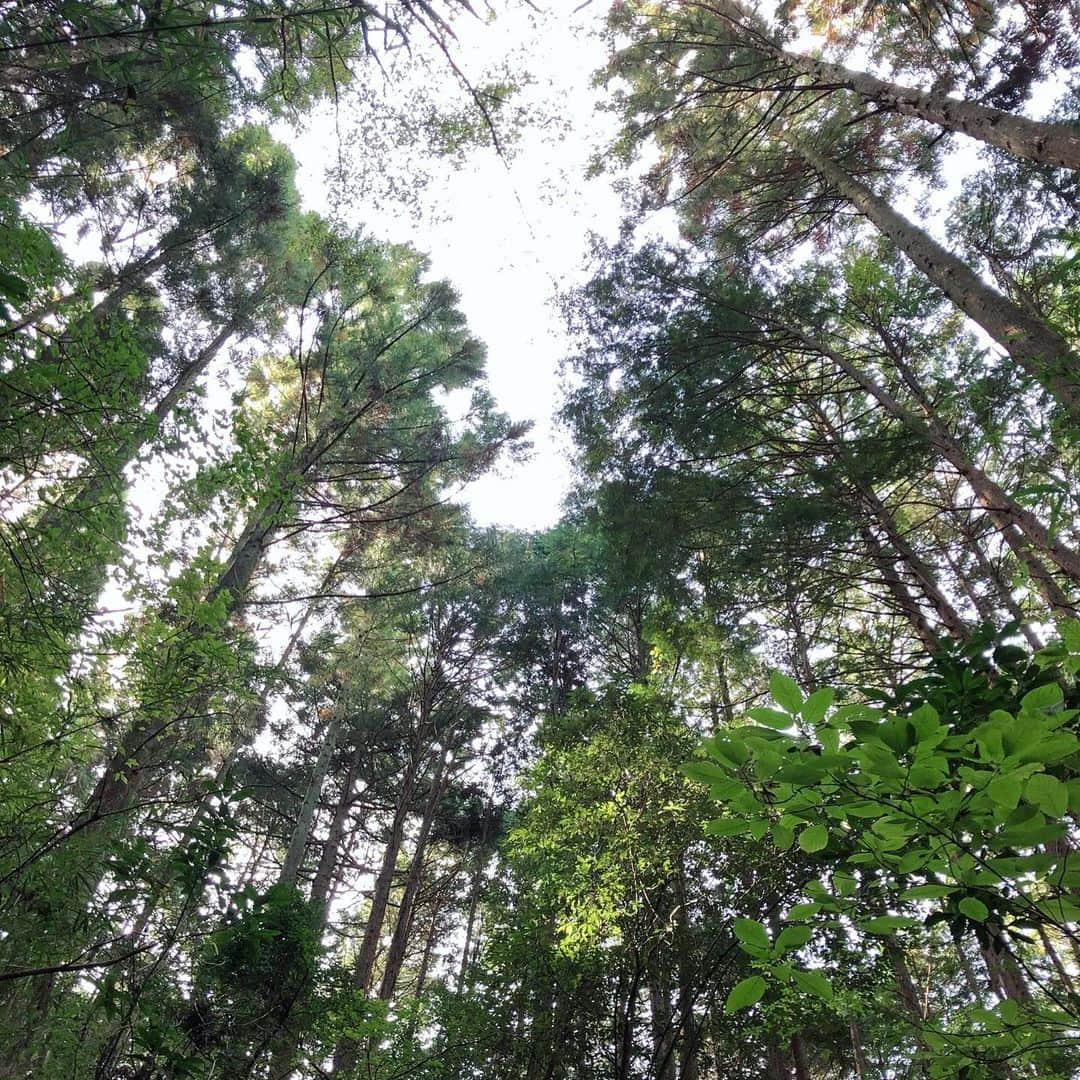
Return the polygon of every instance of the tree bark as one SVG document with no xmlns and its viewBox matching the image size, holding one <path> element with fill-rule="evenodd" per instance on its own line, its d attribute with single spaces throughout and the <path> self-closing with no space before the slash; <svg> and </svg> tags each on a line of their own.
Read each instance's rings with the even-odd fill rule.
<svg viewBox="0 0 1080 1080">
<path fill-rule="evenodd" d="M 416 898 L 420 887 L 428 841 L 437 811 L 449 782 L 449 751 L 444 751 L 435 774 L 406 876 L 394 931 L 388 951 L 378 995 L 381 1000 L 388 1001 L 393 997 L 399 975 L 406 955 Z"/>
<path fill-rule="evenodd" d="M 805 1038 L 801 1032 L 797 1032 L 791 1038 L 790 1042 L 796 1080 L 811 1080 L 811 1076 Z"/>
<path fill-rule="evenodd" d="M 886 536 L 891 546 L 918 584 L 923 594 L 931 604 L 938 618 L 949 634 L 957 641 L 963 642 L 969 639 L 968 626 L 945 595 L 932 568 L 923 560 L 908 542 L 889 509 L 869 486 L 860 484 L 859 490 L 863 500 Z"/>
<path fill-rule="evenodd" d="M 340 701 L 335 701 L 331 707 L 321 746 L 298 815 L 278 879 L 278 883 L 296 885 L 310 838 L 315 815 L 332 757 L 336 749 L 341 729 L 344 710 Z"/>
<path fill-rule="evenodd" d="M 361 756 L 361 746 L 358 744 L 351 758 L 342 786 L 341 795 L 336 805 L 312 883 L 311 900 L 317 906 L 323 926 L 325 924 L 331 891 L 334 885 L 338 861 L 348 819 L 353 803 L 355 778 Z"/>
<path fill-rule="evenodd" d="M 882 110 L 917 118 L 949 131 L 963 134 L 1023 159 L 1073 170 L 1080 169 L 1080 128 L 1070 125 L 1038 121 L 966 100 L 904 86 L 840 64 L 786 50 L 774 43 L 767 32 L 752 25 L 752 17 L 740 4 L 730 1 L 718 4 L 712 9 L 731 26 L 741 44 L 810 80 L 808 85 L 799 84 L 801 89 L 848 90 Z"/>
<path fill-rule="evenodd" d="M 1019 504 L 967 457 L 938 418 L 931 411 L 925 420 L 898 400 L 872 377 L 830 347 L 798 330 L 787 326 L 809 346 L 829 360 L 914 433 L 923 435 L 938 454 L 951 464 L 967 483 L 992 519 L 1001 526 L 1015 526 L 1034 547 L 1053 561 L 1074 582 L 1080 585 L 1080 554 L 1061 541 L 1052 537 L 1035 515 Z"/>
<path fill-rule="evenodd" d="M 871 529 L 865 525 L 860 531 L 871 557 L 896 603 L 922 643 L 930 653 L 936 653 L 942 645 L 934 629 L 929 623 L 918 604 L 896 571 L 893 561 Z"/>
<path fill-rule="evenodd" d="M 1000 927 L 988 921 L 985 928 L 990 936 L 989 944 L 979 945 L 992 983 L 1002 996 L 1013 1000 L 1022 1005 L 1031 1004 L 1033 999 L 1026 980 L 1015 955 L 1003 935 Z"/>
<path fill-rule="evenodd" d="M 780 137 L 828 184 L 886 235 L 951 301 L 1005 350 L 1027 374 L 1047 387 L 1067 411 L 1073 422 L 1080 423 L 1080 360 L 1059 334 L 981 280 L 971 268 L 898 212 L 829 157 L 795 136 L 784 132 Z"/>
</svg>

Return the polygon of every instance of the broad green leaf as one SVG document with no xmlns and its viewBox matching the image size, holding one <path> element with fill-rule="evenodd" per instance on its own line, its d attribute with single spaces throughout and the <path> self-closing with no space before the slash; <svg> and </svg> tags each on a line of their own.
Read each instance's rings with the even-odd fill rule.
<svg viewBox="0 0 1080 1080">
<path fill-rule="evenodd" d="M 1068 788 L 1059 780 L 1047 773 L 1034 774 L 1028 781 L 1024 792 L 1025 800 L 1037 806 L 1050 818 L 1060 818 L 1064 816 L 1068 805 Z"/>
<path fill-rule="evenodd" d="M 731 777 L 724 769 L 711 762 L 700 760 L 695 760 L 682 763 L 678 769 L 689 778 L 707 786 L 716 783 L 725 783 L 730 781 Z"/>
<path fill-rule="evenodd" d="M 768 949 L 770 945 L 769 935 L 764 925 L 756 920 L 741 917 L 733 919 L 732 928 L 735 936 L 742 944 L 751 946 L 757 949 Z"/>
<path fill-rule="evenodd" d="M 789 728 L 792 723 L 792 717 L 787 713 L 767 707 L 755 707 L 747 710 L 747 715 L 752 719 L 773 729 L 782 730 Z"/>
<path fill-rule="evenodd" d="M 1021 781 L 1016 776 L 1008 774 L 996 777 L 990 782 L 986 789 L 988 795 L 993 801 L 1006 808 L 1013 809 L 1018 805 L 1022 791 Z"/>
<path fill-rule="evenodd" d="M 853 894 L 857 887 L 857 882 L 855 877 L 851 873 L 844 871 L 838 871 L 832 875 L 833 886 L 839 896 L 847 897 Z"/>
<path fill-rule="evenodd" d="M 981 922 L 985 921 L 989 914 L 989 910 L 983 902 L 974 897 L 968 896 L 960 900 L 957 906 L 959 911 L 974 921 Z"/>
<path fill-rule="evenodd" d="M 773 842 L 778 849 L 782 851 L 786 851 L 790 849 L 794 842 L 794 831 L 789 827 L 779 822 L 772 826 L 772 836 Z"/>
<path fill-rule="evenodd" d="M 725 1012 L 730 1014 L 752 1005 L 761 999 L 765 992 L 767 983 L 762 976 L 756 975 L 742 980 L 731 990 L 725 1002 Z"/>
<path fill-rule="evenodd" d="M 794 680 L 778 671 L 774 671 L 770 674 L 769 685 L 771 696 L 783 709 L 792 714 L 798 714 L 801 710 L 803 702 L 802 694 Z"/>
<path fill-rule="evenodd" d="M 830 982 L 820 971 L 815 970 L 793 969 L 792 977 L 797 986 L 805 992 L 830 1002 L 833 998 L 833 989 Z"/>
<path fill-rule="evenodd" d="M 777 955 L 781 955 L 786 952 L 803 946 L 812 938 L 812 930 L 806 926 L 794 925 L 796 926 L 786 926 L 779 934 L 776 940 L 775 949 Z"/>
<path fill-rule="evenodd" d="M 792 920 L 797 920 L 811 917 L 820 911 L 820 904 L 813 902 L 808 902 L 794 905 L 787 913 L 787 919 Z"/>
<path fill-rule="evenodd" d="M 750 831 L 751 823 L 743 819 L 728 817 L 713 819 L 704 824 L 703 831 L 706 835 L 720 837 L 728 837 L 745 834 Z"/>
<path fill-rule="evenodd" d="M 835 691 L 827 687 L 823 687 L 813 692 L 802 705 L 801 711 L 803 719 L 810 724 L 816 724 L 822 720 L 835 697 Z"/>
<path fill-rule="evenodd" d="M 808 853 L 814 853 L 822 850 L 828 845 L 829 833 L 827 827 L 820 824 L 808 826 L 799 834 L 799 848 Z"/>
<path fill-rule="evenodd" d="M 1063 694 L 1061 686 L 1056 681 L 1037 687 L 1026 694 L 1021 700 L 1022 707 L 1027 710 L 1032 711 L 1049 709 L 1063 701 Z"/>
<path fill-rule="evenodd" d="M 902 916 L 884 915 L 859 922 L 859 928 L 868 933 L 880 935 L 887 935 L 896 930 L 907 928 L 917 925 L 916 920 L 909 917 Z"/>
<path fill-rule="evenodd" d="M 955 891 L 955 887 L 933 884 L 926 884 L 912 887 L 901 892 L 899 898 L 903 900 L 918 899 L 934 899 L 947 897 Z"/>
</svg>

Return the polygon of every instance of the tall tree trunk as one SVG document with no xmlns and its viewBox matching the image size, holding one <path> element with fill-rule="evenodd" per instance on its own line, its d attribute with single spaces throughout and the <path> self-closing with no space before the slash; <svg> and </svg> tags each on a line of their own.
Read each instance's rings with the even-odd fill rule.
<svg viewBox="0 0 1080 1080">
<path fill-rule="evenodd" d="M 1033 378 L 1045 385 L 1065 408 L 1074 422 L 1080 422 L 1080 361 L 1060 335 L 981 280 L 971 268 L 894 209 L 825 154 L 794 135 L 785 132 L 780 136 L 819 176 L 866 217 L 884 234 L 962 311 L 991 336 Z"/>
<path fill-rule="evenodd" d="M 965 622 L 945 595 L 932 568 L 918 554 L 907 540 L 888 507 L 868 485 L 859 484 L 859 490 L 862 498 L 904 565 L 915 579 L 924 596 L 929 600 L 938 618 L 951 636 L 959 642 L 967 641 L 970 636 Z"/>
<path fill-rule="evenodd" d="M 873 378 L 835 350 L 797 329 L 793 329 L 804 342 L 829 360 L 874 398 L 888 412 L 899 420 L 914 433 L 925 437 L 933 449 L 949 462 L 964 479 L 991 518 L 1002 527 L 1013 525 L 1034 548 L 1052 560 L 1074 582 L 1080 585 L 1080 554 L 1057 538 L 1053 537 L 1035 515 L 1006 494 L 1004 490 L 971 461 L 951 436 L 940 420 L 931 412 L 925 420 L 898 400 Z"/>
<path fill-rule="evenodd" d="M 791 1080 L 791 1064 L 788 1054 L 780 1044 L 771 1039 L 766 1046 L 766 1074 L 767 1080 Z"/>
<path fill-rule="evenodd" d="M 480 838 L 477 850 L 476 862 L 470 887 L 468 912 L 466 928 L 456 986 L 457 992 L 461 993 L 465 983 L 469 966 L 480 896 L 484 880 L 484 872 L 487 862 L 485 846 L 487 842 L 492 805 L 490 797 L 486 802 Z"/>
<path fill-rule="evenodd" d="M 355 779 L 363 747 L 358 743 L 350 760 L 342 785 L 341 794 L 334 811 L 312 883 L 310 898 L 319 911 L 321 922 L 325 925 L 332 890 L 336 879 L 337 867 L 349 814 L 353 805 Z"/>
<path fill-rule="evenodd" d="M 241 325 L 242 320 L 239 316 L 222 326 L 210 341 L 183 367 L 171 386 L 156 404 L 148 417 L 120 447 L 106 470 L 78 477 L 74 481 L 75 489 L 71 495 L 49 507 L 34 526 L 37 534 L 61 528 L 74 515 L 82 516 L 113 496 L 118 503 L 121 495 L 115 490 L 123 486 L 122 472 L 153 437 L 176 406 L 193 388 L 198 379 Z M 107 566 L 100 566 L 100 575 L 93 578 L 99 591 Z"/>
<path fill-rule="evenodd" d="M 658 1080 L 676 1080 L 676 1064 L 673 1049 L 673 1016 L 664 965 L 663 949 L 656 948 L 650 959 L 650 973 L 648 979 L 648 991 L 653 1054 L 653 1068 L 649 1075 Z"/>
<path fill-rule="evenodd" d="M 1033 999 L 1025 977 L 1018 961 L 1009 944 L 1003 935 L 1001 927 L 994 923 L 988 921 L 984 926 L 991 937 L 987 945 L 979 944 L 992 983 L 1002 996 L 1013 1000 L 1022 1005 L 1030 1004 Z"/>
<path fill-rule="evenodd" d="M 918 604 L 896 571 L 893 560 L 869 527 L 863 526 L 860 531 L 869 552 L 881 576 L 901 611 L 929 652 L 935 653 L 942 647 L 935 631 L 926 618 Z"/>
<path fill-rule="evenodd" d="M 849 1029 L 856 1080 L 869 1080 L 870 1075 L 870 1067 L 866 1056 L 859 1025 L 855 1015 L 850 1015 L 849 1020 Z"/>
<path fill-rule="evenodd" d="M 685 866 L 681 863 L 674 878 L 675 924 L 675 949 L 676 959 L 679 1048 L 679 1080 L 698 1080 L 698 1052 L 701 1035 L 694 1009 L 696 997 L 696 969 L 687 900 Z"/>
<path fill-rule="evenodd" d="M 796 1032 L 791 1038 L 790 1042 L 796 1080 L 811 1080 L 811 1076 L 805 1038 L 801 1032 Z"/>
<path fill-rule="evenodd" d="M 378 996 L 381 1000 L 389 1001 L 393 996 L 407 950 L 416 899 L 421 883 L 428 841 L 438 808 L 444 795 L 450 778 L 449 761 L 449 751 L 444 751 L 432 783 L 406 876 L 393 935 L 388 950 Z"/>
<path fill-rule="evenodd" d="M 1020 623 L 1021 631 L 1034 650 L 1042 648 L 1043 642 L 1031 626 L 1012 594 L 999 569 L 990 558 L 977 534 L 968 512 L 957 507 L 954 500 L 950 499 L 953 504 L 957 527 L 967 549 L 973 556 L 975 563 L 983 577 L 991 586 L 1002 609 L 1010 615 L 1013 620 Z"/>
<path fill-rule="evenodd" d="M 395 804 L 394 813 L 379 871 L 375 879 L 365 931 L 353 970 L 353 982 L 357 989 L 366 995 L 370 992 L 379 943 L 391 892 L 398 857 L 403 842 L 405 826 L 415 790 L 417 772 L 420 766 L 419 746 L 414 746 L 414 752 L 402 780 Z M 356 1065 L 360 1047 L 355 1039 L 343 1038 L 335 1048 L 333 1060 L 335 1073 L 348 1074 Z"/>
<path fill-rule="evenodd" d="M 723 1 L 710 9 L 726 21 L 739 41 L 749 49 L 778 62 L 808 81 L 799 88 L 851 91 L 879 109 L 917 118 L 952 132 L 961 133 L 1023 159 L 1075 170 L 1080 168 L 1080 129 L 1073 125 L 1042 122 L 966 100 L 904 86 L 843 65 L 785 50 L 773 41 L 765 30 L 754 25 L 755 19 L 738 2 Z"/>
<path fill-rule="evenodd" d="M 344 711 L 342 703 L 338 700 L 332 704 L 321 746 L 300 808 L 278 880 L 282 884 L 296 885 L 307 847 L 310 840 L 315 814 L 320 800 L 332 757 L 336 749 L 341 729 Z"/>
</svg>

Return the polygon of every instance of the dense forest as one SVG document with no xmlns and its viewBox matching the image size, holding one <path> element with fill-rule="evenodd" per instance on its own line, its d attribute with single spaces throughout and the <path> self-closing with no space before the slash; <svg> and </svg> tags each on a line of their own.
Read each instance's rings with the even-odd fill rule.
<svg viewBox="0 0 1080 1080">
<path fill-rule="evenodd" d="M 575 480 L 556 525 L 541 531 L 477 526 L 466 503 L 470 483 L 525 458 L 530 427 L 495 401 L 453 283 L 433 279 L 426 255 L 348 217 L 308 210 L 287 133 L 345 98 L 371 131 L 370 171 L 392 144 L 408 155 L 512 154 L 515 130 L 540 119 L 513 103 L 531 75 L 479 83 L 458 62 L 457 28 L 499 18 L 462 0 L 351 0 L 304 7 L 289 0 L 6 0 L 0 42 L 0 1078 L 257 1080 L 742 1080 L 1065 1078 L 1080 1076 L 1080 8 L 1067 0 L 783 0 L 617 0 L 598 17 L 607 65 L 594 76 L 617 137 L 595 150 L 595 171 L 620 187 L 626 218 L 617 239 L 594 242 L 589 283 L 560 293 L 569 347 L 560 422 L 575 446 Z M 394 115 L 372 103 L 404 78 L 432 89 Z M 662 212 L 679 222 L 663 239 L 647 226 Z"/>
</svg>

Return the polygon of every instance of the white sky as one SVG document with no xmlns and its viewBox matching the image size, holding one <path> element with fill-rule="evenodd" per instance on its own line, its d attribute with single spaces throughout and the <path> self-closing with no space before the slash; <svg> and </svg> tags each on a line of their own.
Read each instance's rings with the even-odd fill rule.
<svg viewBox="0 0 1080 1080">
<path fill-rule="evenodd" d="M 606 5 L 597 3 L 572 16 L 574 3 L 558 2 L 539 14 L 517 0 L 491 23 L 463 16 L 454 24 L 460 40 L 452 46 L 453 59 L 475 85 L 486 67 L 510 57 L 511 69 L 523 62 L 535 81 L 519 98 L 564 123 L 526 126 L 507 163 L 492 150 L 473 151 L 465 162 L 426 161 L 433 179 L 420 196 L 419 213 L 354 204 L 346 216 L 379 238 L 408 242 L 430 256 L 433 276 L 449 280 L 457 290 L 472 331 L 488 345 L 489 386 L 500 407 L 515 420 L 532 420 L 533 454 L 527 463 L 507 466 L 469 486 L 464 497 L 478 523 L 534 529 L 555 523 L 571 477 L 571 451 L 567 438 L 555 429 L 552 416 L 560 401 L 558 366 L 569 350 L 562 319 L 552 302 L 555 291 L 583 282 L 590 232 L 614 238 L 621 208 L 610 177 L 586 178 L 588 159 L 614 133 L 614 120 L 594 109 L 602 94 L 591 86 L 592 75 L 607 60 L 603 44 L 588 28 L 597 28 Z M 331 109 L 321 113 L 300 137 L 283 126 L 274 133 L 293 148 L 300 164 L 299 186 L 307 207 L 327 213 L 334 195 L 324 173 L 337 154 L 339 130 L 348 138 L 346 108 L 335 118 Z"/>
</svg>

